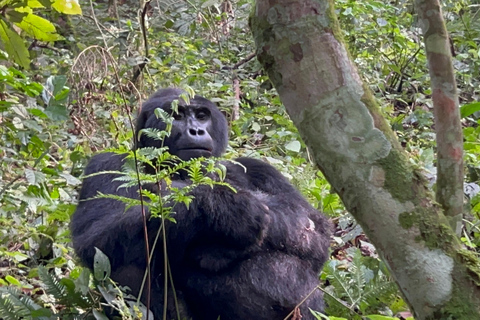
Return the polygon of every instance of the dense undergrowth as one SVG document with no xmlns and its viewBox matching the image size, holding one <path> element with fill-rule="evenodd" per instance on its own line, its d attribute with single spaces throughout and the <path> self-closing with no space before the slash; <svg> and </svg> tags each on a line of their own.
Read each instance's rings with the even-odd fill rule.
<svg viewBox="0 0 480 320">
<path fill-rule="evenodd" d="M 308 152 L 270 83 L 253 56 L 255 52 L 247 24 L 251 1 L 157 1 L 137 16 L 138 2 L 122 1 L 116 6 L 108 6 L 107 1 L 80 2 L 84 15 L 69 15 L 54 7 L 42 11 L 37 4 L 45 2 L 7 0 L 0 3 L 0 22 L 4 31 L 0 31 L 0 237 L 0 318 L 5 319 L 70 319 L 82 317 L 105 319 L 102 303 L 121 311 L 125 318 L 137 319 L 142 310 L 131 297 L 99 273 L 93 274 L 79 264 L 70 245 L 68 223 L 74 211 L 83 168 L 93 153 L 110 148 L 128 150 L 132 144 L 132 122 L 143 99 L 160 87 L 187 86 L 218 104 L 230 120 L 230 144 L 227 158 L 245 156 L 262 158 L 274 165 L 294 183 L 315 206 L 326 213 L 336 225 L 330 255 L 321 277 L 330 317 L 384 319 L 409 317 L 408 309 L 375 250 L 323 177 L 313 166 Z M 364 1 L 338 0 L 335 5 L 352 55 L 364 78 L 373 90 L 399 139 L 410 155 L 412 161 L 422 167 L 433 188 L 435 181 L 435 149 L 429 80 L 421 38 L 410 1 Z M 462 240 L 471 251 L 478 255 L 480 243 L 480 186 L 479 106 L 480 70 L 480 5 L 478 1 L 452 1 L 444 1 L 444 13 L 450 35 L 461 101 L 465 141 L 466 187 L 466 212 Z M 55 39 L 29 32 L 20 25 L 14 8 L 26 8 L 16 12 L 34 14 L 57 27 L 48 34 Z M 100 271 L 108 269 L 108 260 L 99 253 Z M 28 61 L 20 59 L 26 50 L 29 55 Z"/>
</svg>

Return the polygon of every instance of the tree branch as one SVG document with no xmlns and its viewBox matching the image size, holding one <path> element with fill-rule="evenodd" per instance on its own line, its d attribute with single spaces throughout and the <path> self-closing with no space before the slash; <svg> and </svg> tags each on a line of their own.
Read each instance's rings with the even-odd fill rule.
<svg viewBox="0 0 480 320">
<path fill-rule="evenodd" d="M 462 224 L 463 202 L 464 198 L 463 193 L 463 138 L 460 120 L 459 103 L 448 35 L 443 18 L 440 2 L 436 0 L 416 0 L 415 4 L 424 36 L 425 46 L 431 80 L 437 147 L 437 185 L 436 200 L 442 205 L 445 215 L 450 219 L 450 223 L 456 234 L 460 235 Z"/>
</svg>

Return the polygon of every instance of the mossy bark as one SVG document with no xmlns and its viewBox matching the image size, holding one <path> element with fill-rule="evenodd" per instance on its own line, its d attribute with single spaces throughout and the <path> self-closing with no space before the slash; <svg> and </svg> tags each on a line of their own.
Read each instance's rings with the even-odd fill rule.
<svg viewBox="0 0 480 320">
<path fill-rule="evenodd" d="M 385 119 L 383 118 L 371 93 L 361 80 L 344 44 L 331 0 L 301 0 L 258 0 L 250 24 L 256 42 L 258 58 L 268 73 L 292 119 L 298 128 L 305 142 L 311 149 L 316 162 L 346 206 L 361 225 L 390 269 L 402 292 L 418 319 L 480 319 L 479 261 L 474 257 L 464 255 L 465 251 L 452 229 L 440 206 L 434 201 L 425 180 L 409 162 Z"/>
<path fill-rule="evenodd" d="M 438 171 L 436 200 L 442 205 L 445 215 L 450 219 L 450 223 L 459 236 L 461 232 L 464 194 L 463 195 L 463 138 L 460 120 L 459 102 L 447 31 L 445 25 L 439 0 L 416 0 L 415 4 L 419 19 L 419 23 L 422 27 L 432 87 L 432 94 L 437 142 L 437 165 Z"/>
</svg>

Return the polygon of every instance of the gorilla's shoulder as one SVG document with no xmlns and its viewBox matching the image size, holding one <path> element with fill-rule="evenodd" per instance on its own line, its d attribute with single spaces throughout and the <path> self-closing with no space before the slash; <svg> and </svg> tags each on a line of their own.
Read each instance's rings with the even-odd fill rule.
<svg viewBox="0 0 480 320">
<path fill-rule="evenodd" d="M 99 153 L 93 156 L 90 160 L 88 164 L 85 169 L 84 174 L 87 175 L 99 172 L 104 171 L 112 170 L 113 168 L 120 169 L 127 155 L 128 154 L 119 154 L 111 152 L 102 152 L 104 153 Z"/>
<path fill-rule="evenodd" d="M 297 191 L 290 183 L 275 167 L 261 160 L 252 158 L 241 157 L 234 160 L 243 166 L 248 179 L 252 185 L 262 191 L 271 194 L 290 193 L 295 194 Z"/>
</svg>

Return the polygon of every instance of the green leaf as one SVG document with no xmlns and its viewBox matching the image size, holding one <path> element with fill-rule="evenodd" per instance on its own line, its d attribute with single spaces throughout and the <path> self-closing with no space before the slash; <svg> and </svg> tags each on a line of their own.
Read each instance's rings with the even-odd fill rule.
<svg viewBox="0 0 480 320">
<path fill-rule="evenodd" d="M 62 284 L 57 276 L 51 273 L 49 273 L 47 269 L 43 266 L 38 266 L 38 275 L 41 281 L 44 283 L 46 292 L 51 295 L 56 299 L 62 301 L 65 299 L 67 290 L 65 286 Z"/>
<path fill-rule="evenodd" d="M 9 10 L 11 11 L 7 11 L 8 20 L 13 23 L 20 23 L 28 14 L 28 13 L 16 11 L 17 10 Z"/>
<path fill-rule="evenodd" d="M 28 0 L 28 7 L 33 8 L 42 8 L 46 6 L 39 1 L 37 0 Z M 48 2 L 49 5 L 50 3 L 50 1 L 49 0 L 45 0 L 42 2 Z"/>
<path fill-rule="evenodd" d="M 41 3 L 40 4 L 47 8 L 51 8 L 52 4 L 52 1 L 50 0 L 39 0 L 37 1 Z M 33 8 L 33 7 L 29 5 L 29 6 Z"/>
<path fill-rule="evenodd" d="M 76 0 L 57 0 L 53 3 L 52 7 L 57 11 L 64 14 L 70 14 L 74 15 L 76 14 L 81 15 L 82 11 L 80 6 Z"/>
<path fill-rule="evenodd" d="M 29 53 L 22 39 L 16 32 L 9 28 L 9 27 L 3 19 L 0 19 L 0 38 L 4 44 L 6 50 L 9 55 L 15 62 L 21 66 L 26 69 L 30 68 L 29 63 L 30 65 Z"/>
<path fill-rule="evenodd" d="M 108 320 L 108 317 L 103 313 L 95 309 L 93 309 L 93 314 L 96 320 Z"/>
<path fill-rule="evenodd" d="M 301 143 L 299 141 L 295 140 L 286 144 L 285 147 L 288 150 L 295 152 L 299 152 L 301 148 Z"/>
<path fill-rule="evenodd" d="M 58 104 L 55 98 L 60 93 L 62 93 L 59 97 L 63 99 L 64 98 L 63 93 L 64 89 L 66 82 L 66 76 L 64 75 L 60 75 L 58 76 L 51 76 L 47 79 L 46 83 L 42 92 L 42 98 L 46 104 L 50 106 L 51 105 Z"/>
<path fill-rule="evenodd" d="M 22 286 L 20 282 L 16 279 L 13 277 L 9 275 L 8 274 L 5 278 L 5 280 L 7 280 L 10 284 L 20 287 Z"/>
<path fill-rule="evenodd" d="M 96 252 L 94 258 L 94 276 L 96 280 L 102 281 L 109 277 L 110 276 L 111 268 L 110 264 L 109 259 L 101 250 L 95 247 Z"/>
<path fill-rule="evenodd" d="M 49 21 L 45 19 L 34 14 L 29 14 L 23 18 L 23 19 L 20 23 L 16 23 L 16 25 L 33 37 L 41 41 L 49 42 L 58 40 L 63 38 L 56 33 L 55 26 Z"/>
<path fill-rule="evenodd" d="M 76 186 L 81 184 L 81 181 L 75 177 L 67 173 L 61 173 L 60 176 L 64 178 L 69 185 Z"/>
<path fill-rule="evenodd" d="M 43 182 L 45 181 L 45 175 L 42 173 L 41 172 L 29 169 L 26 169 L 25 172 L 25 176 L 29 184 L 34 185 L 38 185 Z"/>
<path fill-rule="evenodd" d="M 55 105 L 48 106 L 44 113 L 52 120 L 57 121 L 63 121 L 67 119 L 68 119 L 68 112 L 67 108 L 63 105 Z"/>
<path fill-rule="evenodd" d="M 371 320 L 398 320 L 398 318 L 386 316 L 380 315 L 369 315 L 365 316 L 365 317 Z"/>
<path fill-rule="evenodd" d="M 480 111 L 480 102 L 476 102 L 468 104 L 467 104 L 460 107 L 461 117 L 462 118 L 468 117 L 469 116 L 478 111 Z"/>
<path fill-rule="evenodd" d="M 70 89 L 68 88 L 63 88 L 61 92 L 56 95 L 55 96 L 55 100 L 58 102 L 66 102 L 67 98 L 68 98 L 70 91 Z"/>
<path fill-rule="evenodd" d="M 52 312 L 49 309 L 45 308 L 41 308 L 36 310 L 31 310 L 30 316 L 34 319 L 41 318 L 48 318 L 52 316 Z"/>
<path fill-rule="evenodd" d="M 79 276 L 75 281 L 76 292 L 77 291 L 86 296 L 89 291 L 89 287 L 90 275 L 91 273 L 89 269 L 85 268 L 83 268 Z"/>
</svg>

